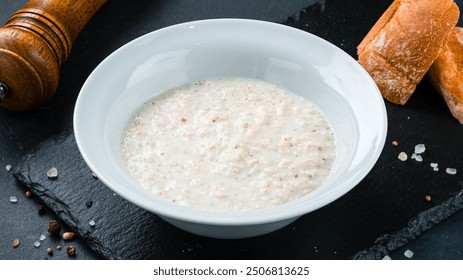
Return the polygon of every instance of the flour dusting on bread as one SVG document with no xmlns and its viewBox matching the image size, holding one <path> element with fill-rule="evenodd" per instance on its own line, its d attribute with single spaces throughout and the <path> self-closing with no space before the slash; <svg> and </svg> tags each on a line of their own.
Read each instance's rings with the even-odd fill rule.
<svg viewBox="0 0 463 280">
<path fill-rule="evenodd" d="M 384 98 L 393 103 L 404 105 L 415 90 L 417 85 L 422 79 L 447 42 L 451 31 L 457 23 L 459 16 L 458 6 L 451 0 L 395 0 L 375 24 L 357 48 L 358 61 L 370 74 L 378 86 Z"/>
<path fill-rule="evenodd" d="M 441 94 L 453 116 L 463 125 L 463 28 L 455 27 L 450 34 L 448 42 L 442 49 L 438 57 L 429 69 L 428 75 L 432 83 L 438 92 Z"/>
</svg>

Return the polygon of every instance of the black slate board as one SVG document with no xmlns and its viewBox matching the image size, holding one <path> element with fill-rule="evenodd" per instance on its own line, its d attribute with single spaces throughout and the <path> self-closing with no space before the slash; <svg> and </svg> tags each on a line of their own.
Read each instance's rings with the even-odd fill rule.
<svg viewBox="0 0 463 280">
<path fill-rule="evenodd" d="M 317 259 L 382 258 L 385 254 L 398 255 L 397 250 L 448 217 L 460 217 L 462 180 L 460 174 L 450 175 L 444 172 L 445 167 L 453 167 L 463 171 L 463 161 L 455 155 L 461 151 L 460 145 L 463 141 L 461 127 L 451 116 L 446 106 L 427 80 L 423 81 L 407 105 L 403 107 L 386 103 L 389 121 L 389 130 L 386 145 L 380 158 L 370 174 L 353 190 L 335 202 L 303 217 L 287 227 L 265 236 L 240 240 L 219 240 L 200 237 L 182 231 L 164 222 L 155 215 L 133 205 L 116 195 L 93 176 L 81 158 L 71 130 L 48 140 L 24 157 L 15 170 L 15 177 L 31 190 L 71 228 L 80 234 L 90 247 L 104 258 L 118 259 Z M 309 7 L 287 20 L 285 24 L 300 28 L 320 36 L 337 45 L 355 57 L 355 47 L 391 1 L 329 1 Z M 415 145 L 420 143 L 427 144 L 423 163 L 410 160 L 403 162 L 398 160 L 397 156 L 401 150 L 411 154 Z M 429 246 L 414 258 L 463 258 L 463 254 L 456 252 L 450 257 L 440 250 L 439 243 Z M 55 180 L 48 179 L 45 172 L 53 166 L 59 170 L 59 177 Z M 430 162 L 438 162 L 441 170 L 437 172 L 431 171 Z M 432 195 L 432 200 L 428 203 L 424 199 L 424 195 Z M 456 236 L 454 240 L 461 240 L 456 244 L 463 244 L 463 236 Z M 418 238 L 414 242 L 417 249 L 421 249 Z M 397 147 L 390 144 L 394 139 L 400 143 Z M 96 224 L 93 228 L 89 223 L 92 219 Z M 428 232 L 437 232 L 438 227 Z"/>
</svg>

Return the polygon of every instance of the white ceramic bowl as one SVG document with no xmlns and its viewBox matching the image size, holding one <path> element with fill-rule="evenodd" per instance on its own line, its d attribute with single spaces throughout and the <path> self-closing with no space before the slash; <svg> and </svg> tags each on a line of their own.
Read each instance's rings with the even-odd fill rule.
<svg viewBox="0 0 463 280">
<path fill-rule="evenodd" d="M 191 22 L 168 27 L 145 35 L 125 45 L 106 58 L 90 75 L 82 88 L 76 104 L 74 116 L 74 130 L 77 143 L 84 160 L 101 181 L 116 193 L 133 203 L 157 214 L 168 222 L 187 231 L 204 236 L 219 238 L 243 238 L 265 234 L 287 225 L 299 217 L 335 201 L 359 183 L 373 167 L 383 149 L 387 128 L 387 118 L 384 102 L 374 82 L 363 68 L 350 56 L 329 42 L 306 32 L 279 24 L 253 20 L 233 19 L 216 19 Z M 120 147 L 125 128 L 134 111 L 145 101 L 171 88 L 195 81 L 225 76 L 247 77 L 264 80 L 281 86 L 310 100 L 322 110 L 331 124 L 337 140 L 337 158 L 326 184 L 307 196 L 277 207 L 258 211 L 231 213 L 221 213 L 204 211 L 188 208 L 149 194 L 135 183 L 122 162 Z"/>
</svg>

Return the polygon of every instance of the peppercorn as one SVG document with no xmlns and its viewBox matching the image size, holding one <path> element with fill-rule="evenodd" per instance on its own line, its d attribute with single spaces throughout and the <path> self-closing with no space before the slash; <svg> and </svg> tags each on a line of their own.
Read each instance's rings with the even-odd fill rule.
<svg viewBox="0 0 463 280">
<path fill-rule="evenodd" d="M 75 235 L 75 233 L 73 232 L 64 232 L 62 236 L 63 240 L 68 241 L 74 239 Z"/>
<path fill-rule="evenodd" d="M 48 232 L 52 235 L 58 235 L 60 233 L 61 229 L 61 225 L 55 220 L 51 220 L 48 225 Z"/>
<path fill-rule="evenodd" d="M 53 249 L 51 248 L 47 248 L 47 253 L 50 255 L 54 254 L 53 253 Z"/>
<path fill-rule="evenodd" d="M 45 211 L 45 206 L 41 204 L 39 204 L 38 203 L 37 208 L 39 214 L 43 214 Z"/>
<path fill-rule="evenodd" d="M 74 256 L 76 253 L 76 248 L 73 246 L 68 246 L 66 250 L 68 255 L 70 256 Z"/>
<path fill-rule="evenodd" d="M 25 194 L 26 197 L 29 198 L 31 197 L 32 193 L 30 191 L 26 191 Z"/>
<path fill-rule="evenodd" d="M 426 195 L 425 197 L 425 201 L 430 202 L 431 200 L 431 196 L 430 195 Z"/>
<path fill-rule="evenodd" d="M 19 246 L 20 242 L 20 240 L 18 239 L 14 239 L 13 244 L 12 243 L 13 248 L 15 248 Z"/>
</svg>

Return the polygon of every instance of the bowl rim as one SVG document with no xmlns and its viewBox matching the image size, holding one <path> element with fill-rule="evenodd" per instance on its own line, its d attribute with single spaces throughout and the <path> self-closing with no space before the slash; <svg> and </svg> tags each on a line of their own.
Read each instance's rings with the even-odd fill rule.
<svg viewBox="0 0 463 280">
<path fill-rule="evenodd" d="M 337 46 L 322 38 L 305 31 L 278 23 L 252 19 L 218 18 L 192 21 L 176 24 L 153 31 L 132 40 L 120 47 L 104 59 L 92 72 L 84 83 L 76 101 L 73 118 L 74 134 L 78 148 L 86 164 L 107 187 L 128 201 L 140 207 L 158 215 L 181 221 L 202 224 L 228 226 L 262 224 L 290 219 L 307 214 L 324 206 L 344 195 L 361 182 L 374 166 L 380 156 L 386 140 L 387 130 L 387 114 L 385 104 L 381 94 L 374 81 L 365 69 L 351 56 Z M 179 28 L 188 28 L 192 26 L 198 27 L 211 24 L 216 25 L 233 25 L 240 24 L 246 26 L 251 25 L 256 28 L 270 28 L 289 33 L 293 36 L 305 36 L 329 48 L 333 48 L 344 57 L 346 61 L 353 65 L 363 77 L 367 85 L 371 90 L 371 98 L 375 99 L 380 109 L 378 118 L 382 122 L 378 124 L 384 128 L 379 135 L 375 135 L 377 144 L 366 165 L 345 182 L 345 187 L 332 190 L 320 197 L 321 199 L 312 205 L 301 207 L 296 205 L 302 198 L 277 206 L 260 210 L 240 212 L 214 212 L 196 209 L 179 205 L 171 202 L 165 202 L 169 205 L 141 202 L 128 194 L 120 188 L 114 186 L 114 182 L 99 172 L 98 167 L 93 162 L 91 154 L 87 153 L 81 129 L 84 124 L 79 123 L 82 114 L 87 114 L 83 106 L 84 100 L 91 91 L 92 84 L 97 82 L 95 78 L 96 73 L 104 70 L 109 61 L 116 57 L 131 46 L 164 34 L 172 32 Z M 335 198 L 326 201 L 327 194 L 331 194 Z"/>
</svg>

